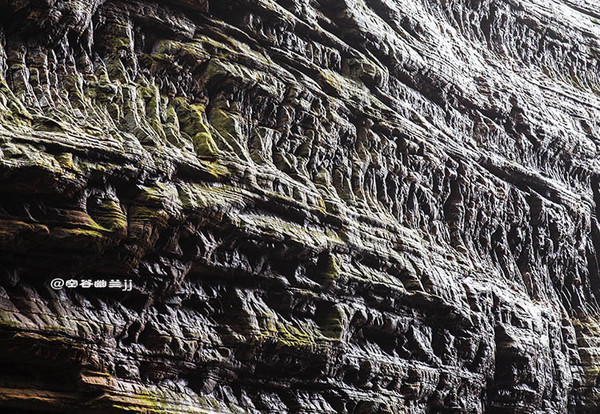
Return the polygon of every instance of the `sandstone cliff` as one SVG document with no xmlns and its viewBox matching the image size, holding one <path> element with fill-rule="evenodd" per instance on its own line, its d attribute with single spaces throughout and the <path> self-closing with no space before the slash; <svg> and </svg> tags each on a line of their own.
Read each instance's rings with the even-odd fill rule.
<svg viewBox="0 0 600 414">
<path fill-rule="evenodd" d="M 597 413 L 600 408 L 600 228 L 597 217 L 600 210 L 600 10 L 591 0 L 0 0 L 0 413 L 357 413 Z M 133 289 L 92 286 L 88 283 L 131 279 Z M 76 281 L 78 287 L 51 288 L 54 279 Z"/>
</svg>

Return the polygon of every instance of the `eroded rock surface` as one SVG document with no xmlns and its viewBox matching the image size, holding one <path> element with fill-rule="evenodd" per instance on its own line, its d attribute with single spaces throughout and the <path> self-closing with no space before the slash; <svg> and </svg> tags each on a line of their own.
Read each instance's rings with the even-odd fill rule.
<svg viewBox="0 0 600 414">
<path fill-rule="evenodd" d="M 593 0 L 0 0 L 0 412 L 128 413 L 595 413 L 600 411 L 600 334 L 598 297 L 600 285 L 599 166 L 600 118 L 600 11 Z M 133 279 L 133 292 L 78 287 L 54 290 L 48 285 L 53 278 L 84 280 Z"/>
</svg>

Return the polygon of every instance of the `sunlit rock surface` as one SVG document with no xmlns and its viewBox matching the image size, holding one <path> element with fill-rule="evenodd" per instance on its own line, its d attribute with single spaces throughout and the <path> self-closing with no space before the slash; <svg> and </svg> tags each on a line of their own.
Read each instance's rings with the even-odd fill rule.
<svg viewBox="0 0 600 414">
<path fill-rule="evenodd" d="M 600 286 L 600 157 L 600 10 L 594 0 L 0 0 L 0 412 L 5 413 L 61 412 L 66 413 L 600 413 L 600 334 L 598 297 Z M 133 280 L 132 292 L 111 288 L 50 288 L 54 278 L 88 281 Z"/>
</svg>

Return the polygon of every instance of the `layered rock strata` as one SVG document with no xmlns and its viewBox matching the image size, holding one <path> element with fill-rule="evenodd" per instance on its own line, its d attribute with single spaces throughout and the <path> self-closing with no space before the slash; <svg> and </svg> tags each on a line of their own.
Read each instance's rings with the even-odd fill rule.
<svg viewBox="0 0 600 414">
<path fill-rule="evenodd" d="M 0 0 L 0 411 L 10 413 L 474 413 L 596 413 L 600 408 L 600 334 L 598 297 L 600 285 L 600 160 L 600 13 L 593 0 Z M 133 289 L 85 287 L 87 282 L 132 280 Z M 80 287 L 51 288 L 53 279 L 76 280 Z"/>
</svg>

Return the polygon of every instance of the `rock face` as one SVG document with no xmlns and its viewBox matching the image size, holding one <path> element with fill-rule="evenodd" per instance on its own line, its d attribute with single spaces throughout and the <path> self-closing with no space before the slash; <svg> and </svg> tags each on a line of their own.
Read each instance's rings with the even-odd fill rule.
<svg viewBox="0 0 600 414">
<path fill-rule="evenodd" d="M 600 210 L 600 14 L 594 0 L 0 0 L 0 412 L 5 413 L 532 413 L 597 413 L 600 408 L 600 228 L 597 217 Z M 114 280 L 132 281 L 132 290 L 101 285 Z M 62 290 L 49 286 L 55 278 L 70 281 Z"/>
</svg>

